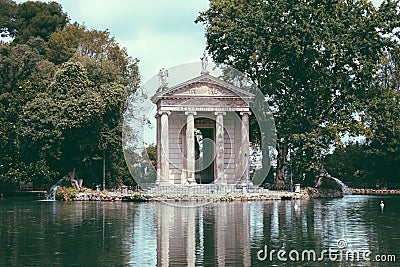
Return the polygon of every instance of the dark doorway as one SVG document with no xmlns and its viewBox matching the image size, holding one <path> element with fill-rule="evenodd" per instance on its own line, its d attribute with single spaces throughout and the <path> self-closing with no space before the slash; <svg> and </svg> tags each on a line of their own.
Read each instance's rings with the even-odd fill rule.
<svg viewBox="0 0 400 267">
<path fill-rule="evenodd" d="M 214 182 L 214 128 L 203 128 L 197 127 L 195 134 L 196 138 L 195 142 L 196 142 L 195 146 L 196 152 L 196 169 L 195 178 L 197 184 L 208 184 Z"/>
</svg>

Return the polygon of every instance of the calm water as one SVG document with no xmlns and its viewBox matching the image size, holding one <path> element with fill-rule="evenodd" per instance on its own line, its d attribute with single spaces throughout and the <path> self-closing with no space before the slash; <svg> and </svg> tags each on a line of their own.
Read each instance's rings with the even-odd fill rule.
<svg viewBox="0 0 400 267">
<path fill-rule="evenodd" d="M 342 199 L 305 201 L 280 201 L 241 203 L 216 203 L 194 208 L 188 208 L 157 203 L 138 204 L 134 203 L 65 202 L 14 201 L 0 200 L 0 266 L 400 266 L 400 196 L 379 197 L 371 196 L 349 196 Z M 371 261 L 377 255 L 396 255 L 397 263 L 383 263 L 363 261 L 355 262 L 331 262 L 327 257 L 322 261 L 289 261 L 285 263 L 278 260 L 276 255 L 263 261 L 261 249 L 287 251 L 286 259 L 290 250 L 315 250 L 318 257 L 323 249 L 338 249 L 337 242 L 340 238 L 347 243 L 346 250 L 371 251 Z M 385 208 L 382 213 L 379 206 L 381 198 L 385 203 Z"/>
</svg>

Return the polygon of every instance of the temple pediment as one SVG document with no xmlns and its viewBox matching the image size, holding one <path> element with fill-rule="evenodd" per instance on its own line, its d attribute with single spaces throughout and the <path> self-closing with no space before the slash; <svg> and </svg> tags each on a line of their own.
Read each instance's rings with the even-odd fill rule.
<svg viewBox="0 0 400 267">
<path fill-rule="evenodd" d="M 207 84 L 194 84 L 192 85 L 184 88 L 169 95 L 172 96 L 236 96 L 231 92 L 223 88 L 220 88 L 220 87 Z"/>
<path fill-rule="evenodd" d="M 202 75 L 193 79 L 177 85 L 171 88 L 160 88 L 154 96 L 153 95 L 152 102 L 157 103 L 160 99 L 183 98 L 187 99 L 190 98 L 214 98 L 249 99 L 253 98 L 254 95 L 249 92 L 217 78 L 213 76 L 209 75 Z"/>
</svg>

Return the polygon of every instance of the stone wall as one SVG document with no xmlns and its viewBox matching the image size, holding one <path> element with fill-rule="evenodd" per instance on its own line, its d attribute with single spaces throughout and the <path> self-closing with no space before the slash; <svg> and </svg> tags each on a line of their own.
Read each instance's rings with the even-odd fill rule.
<svg viewBox="0 0 400 267">
<path fill-rule="evenodd" d="M 224 136 L 224 169 L 226 180 L 228 184 L 233 184 L 235 180 L 236 172 L 235 168 L 238 161 L 236 157 L 237 153 L 234 145 L 235 139 L 235 134 L 239 133 L 235 131 L 235 125 L 234 118 L 231 113 L 227 113 L 224 117 L 224 129 L 225 127 Z"/>
<path fill-rule="evenodd" d="M 184 154 L 185 149 L 183 149 L 183 139 L 186 137 L 181 134 L 185 134 L 182 130 L 183 125 L 185 125 L 186 121 L 186 116 L 175 114 L 177 113 L 171 113 L 169 120 L 169 157 L 170 161 L 169 168 L 169 174 L 171 182 L 175 184 L 181 184 L 184 177 L 183 169 L 185 168 L 184 162 L 185 158 L 183 152 Z"/>
</svg>

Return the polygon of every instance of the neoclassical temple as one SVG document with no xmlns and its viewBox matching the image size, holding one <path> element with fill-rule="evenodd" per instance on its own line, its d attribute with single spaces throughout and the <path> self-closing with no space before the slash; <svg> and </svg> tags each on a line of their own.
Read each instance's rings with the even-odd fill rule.
<svg viewBox="0 0 400 267">
<path fill-rule="evenodd" d="M 163 69 L 159 72 L 160 86 L 151 100 L 157 107 L 156 117 L 157 121 L 157 184 L 162 185 L 224 184 L 235 184 L 249 180 L 249 122 L 250 108 L 249 103 L 255 96 L 247 90 L 242 89 L 209 74 L 205 64 L 199 76 L 181 83 L 172 87 L 168 87 L 167 79 L 168 73 Z"/>
</svg>

